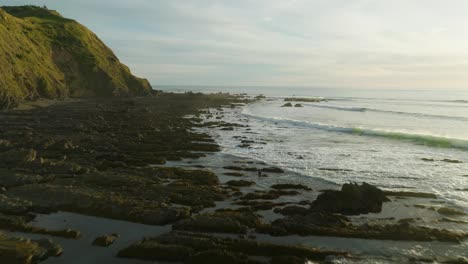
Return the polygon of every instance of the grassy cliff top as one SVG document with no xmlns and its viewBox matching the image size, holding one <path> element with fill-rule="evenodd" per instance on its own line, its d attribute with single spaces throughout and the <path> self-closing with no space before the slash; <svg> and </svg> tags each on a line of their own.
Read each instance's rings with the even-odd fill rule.
<svg viewBox="0 0 468 264">
<path fill-rule="evenodd" d="M 3 75 L 0 79 L 0 108 L 5 108 L 13 106 L 17 100 L 32 100 L 40 98 L 57 99 L 69 97 L 80 97 L 133 96 L 150 94 L 152 90 L 148 81 L 133 76 L 128 67 L 122 64 L 111 50 L 91 31 L 76 21 L 62 17 L 58 12 L 35 6 L 5 6 L 0 8 L 0 71 Z"/>
</svg>

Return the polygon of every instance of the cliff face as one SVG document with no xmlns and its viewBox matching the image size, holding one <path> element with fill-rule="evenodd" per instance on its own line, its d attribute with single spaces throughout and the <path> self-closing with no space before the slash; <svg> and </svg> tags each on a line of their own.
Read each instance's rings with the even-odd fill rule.
<svg viewBox="0 0 468 264">
<path fill-rule="evenodd" d="M 30 6 L 23 6 L 19 7 L 0 7 L 0 108 L 6 108 L 14 106 L 17 100 L 32 100 L 40 98 L 59 99 L 69 97 L 87 97 L 126 96 L 147 95 L 151 93 L 152 88 L 147 80 L 138 78 L 132 75 L 128 67 L 122 64 L 110 49 L 91 31 L 77 22 L 63 17 L 56 12 L 48 9 Z"/>
</svg>

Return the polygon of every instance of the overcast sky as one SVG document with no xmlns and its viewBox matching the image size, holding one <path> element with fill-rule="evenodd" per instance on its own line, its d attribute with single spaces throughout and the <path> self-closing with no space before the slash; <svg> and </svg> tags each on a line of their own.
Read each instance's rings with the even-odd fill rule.
<svg viewBox="0 0 468 264">
<path fill-rule="evenodd" d="M 468 88 L 468 1 L 464 0 L 223 0 L 46 0 L 39 1 L 0 0 L 0 5 L 44 4 L 66 16 L 77 20 L 98 34 L 116 53 L 119 58 L 137 75 L 147 78 L 155 85 L 261 85 L 331 87 L 393 88 Z"/>
</svg>

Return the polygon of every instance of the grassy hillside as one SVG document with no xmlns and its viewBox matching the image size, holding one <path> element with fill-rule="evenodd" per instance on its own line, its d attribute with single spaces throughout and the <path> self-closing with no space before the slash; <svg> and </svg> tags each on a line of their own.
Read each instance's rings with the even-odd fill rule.
<svg viewBox="0 0 468 264">
<path fill-rule="evenodd" d="M 122 64 L 110 49 L 91 31 L 77 22 L 63 17 L 55 11 L 33 6 L 23 6 L 19 7 L 0 7 L 0 108 L 6 108 L 14 106 L 17 100 L 32 100 L 40 98 L 59 99 L 69 97 L 118 96 L 145 95 L 151 93 L 151 87 L 148 81 L 133 76 L 128 68 Z"/>
</svg>

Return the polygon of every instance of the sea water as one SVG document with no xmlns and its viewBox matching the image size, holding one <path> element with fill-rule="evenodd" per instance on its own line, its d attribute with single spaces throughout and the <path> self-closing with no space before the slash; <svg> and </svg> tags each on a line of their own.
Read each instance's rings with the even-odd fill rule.
<svg viewBox="0 0 468 264">
<path fill-rule="evenodd" d="M 249 140 L 266 143 L 248 148 L 239 147 L 239 140 L 233 137 L 237 135 L 246 136 L 245 132 L 236 131 L 219 133 L 218 140 L 225 152 L 235 155 L 255 158 L 270 164 L 276 164 L 307 177 L 318 178 L 338 184 L 349 182 L 366 182 L 388 190 L 433 193 L 462 210 L 468 211 L 468 90 L 433 90 L 330 89 L 278 87 L 163 87 L 164 90 L 181 91 L 223 92 L 257 94 L 264 94 L 267 98 L 259 102 L 246 106 L 231 116 L 231 121 L 247 123 L 251 130 L 247 135 Z M 304 107 L 280 107 L 285 103 L 284 98 L 295 97 L 322 98 L 321 102 L 298 102 Z"/>
</svg>

